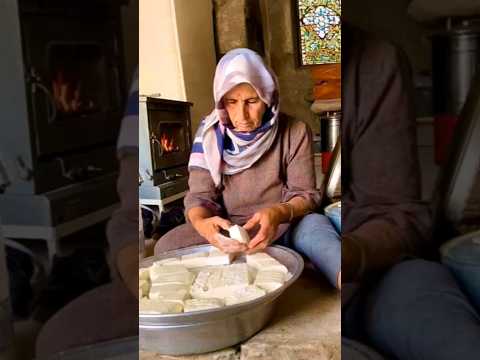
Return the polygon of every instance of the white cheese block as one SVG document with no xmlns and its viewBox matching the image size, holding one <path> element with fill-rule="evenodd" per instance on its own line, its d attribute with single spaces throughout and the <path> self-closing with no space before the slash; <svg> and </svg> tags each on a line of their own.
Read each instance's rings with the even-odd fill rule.
<svg viewBox="0 0 480 360">
<path fill-rule="evenodd" d="M 216 268 L 202 270 L 198 275 L 191 289 L 191 295 L 195 298 L 218 298 L 222 299 L 229 295 L 232 290 L 244 287 L 251 283 L 247 264 L 242 263 L 240 264 L 233 264 Z"/>
<path fill-rule="evenodd" d="M 162 274 L 155 279 L 155 281 L 152 281 L 152 284 L 176 284 L 190 286 L 192 283 L 194 279 L 194 274 L 189 272 L 183 273 L 184 272 L 180 273 Z"/>
<path fill-rule="evenodd" d="M 150 276 L 149 275 L 149 268 L 140 268 L 139 271 L 139 280 L 149 280 Z"/>
<path fill-rule="evenodd" d="M 179 258 L 169 258 L 160 260 L 154 262 L 153 265 L 157 264 L 158 265 L 181 265 L 181 259 Z"/>
<path fill-rule="evenodd" d="M 214 299 L 189 299 L 185 301 L 184 306 L 184 312 L 198 311 L 211 309 L 223 307 L 225 302 L 219 299 L 212 298 Z"/>
<path fill-rule="evenodd" d="M 263 289 L 268 292 L 272 292 L 282 286 L 286 279 L 286 275 L 282 272 L 261 270 L 257 274 L 254 284 L 258 287 Z"/>
<path fill-rule="evenodd" d="M 196 253 L 185 255 L 181 257 L 181 264 L 187 268 L 196 268 L 201 267 L 208 266 L 208 259 L 209 253 L 207 252 L 199 252 L 201 253 Z"/>
<path fill-rule="evenodd" d="M 233 254 L 226 254 L 220 251 L 219 249 L 213 248 L 209 253 L 209 255 L 207 259 L 207 266 L 211 266 L 226 265 L 231 264 L 235 257 Z"/>
<path fill-rule="evenodd" d="M 209 252 L 204 252 L 189 254 L 185 255 L 180 258 L 166 259 L 159 262 L 155 262 L 154 265 L 163 265 L 166 267 L 178 266 L 182 266 L 188 269 L 192 269 L 210 266 L 214 266 L 230 264 L 233 261 L 234 257 L 232 254 L 226 254 L 217 249 L 214 249 Z"/>
<path fill-rule="evenodd" d="M 181 281 L 177 279 L 184 279 L 187 284 L 189 282 L 185 279 L 188 279 L 190 274 L 186 267 L 179 265 L 164 266 L 157 263 L 155 263 L 149 268 L 150 274 L 150 278 L 152 282 L 159 282 L 170 281 L 168 282 L 177 281 Z"/>
<path fill-rule="evenodd" d="M 139 290 L 140 290 L 142 295 L 140 297 L 148 296 L 150 288 L 150 284 L 148 280 L 143 280 L 143 279 L 139 281 Z"/>
<path fill-rule="evenodd" d="M 225 303 L 228 307 L 228 305 L 233 305 L 253 300 L 260 297 L 266 295 L 266 291 L 253 285 L 249 285 L 243 287 L 231 290 L 229 294 L 225 298 Z"/>
<path fill-rule="evenodd" d="M 246 244 L 250 241 L 250 237 L 247 231 L 241 226 L 237 225 L 234 225 L 229 228 L 229 237 L 240 242 L 240 243 L 244 243 Z"/>
<path fill-rule="evenodd" d="M 208 268 L 210 269 L 205 269 L 200 271 L 197 276 L 191 288 L 191 292 L 193 297 L 193 293 L 197 292 L 200 293 L 207 292 L 209 289 L 208 284 L 209 278 L 214 275 L 212 274 L 215 272 L 219 272 L 222 270 L 213 268 Z"/>
<path fill-rule="evenodd" d="M 228 266 L 222 266 L 219 271 L 209 278 L 208 283 L 209 289 L 244 286 L 250 284 L 250 278 L 247 264 L 243 263 L 237 264 L 232 264 Z"/>
<path fill-rule="evenodd" d="M 158 284 L 152 283 L 149 294 L 150 299 L 166 300 L 173 301 L 183 301 L 189 298 L 189 286 L 177 284 Z"/>
<path fill-rule="evenodd" d="M 209 253 L 207 252 L 196 252 L 198 253 L 195 253 L 184 255 L 181 257 L 182 262 L 183 261 L 190 259 L 197 258 L 201 258 L 208 257 Z"/>
<path fill-rule="evenodd" d="M 181 302 L 176 302 L 157 300 L 153 300 L 144 298 L 139 301 L 139 312 L 145 314 L 168 314 L 181 313 L 183 310 L 183 306 Z"/>
<path fill-rule="evenodd" d="M 247 264 L 251 266 L 259 271 L 274 271 L 281 272 L 287 275 L 288 269 L 283 265 L 275 259 L 266 253 L 262 252 L 250 255 L 247 255 L 246 258 Z"/>
</svg>

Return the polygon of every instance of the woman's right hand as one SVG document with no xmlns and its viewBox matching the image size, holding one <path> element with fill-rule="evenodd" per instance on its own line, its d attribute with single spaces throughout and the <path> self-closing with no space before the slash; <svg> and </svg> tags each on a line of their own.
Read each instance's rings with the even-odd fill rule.
<svg viewBox="0 0 480 360">
<path fill-rule="evenodd" d="M 247 246 L 246 245 L 225 236 L 220 233 L 220 229 L 228 230 L 232 225 L 229 221 L 218 216 L 208 217 L 210 218 L 200 219 L 197 220 L 192 224 L 202 237 L 204 237 L 211 244 L 216 247 L 220 250 L 225 253 L 236 253 L 243 252 L 247 250 Z"/>
</svg>

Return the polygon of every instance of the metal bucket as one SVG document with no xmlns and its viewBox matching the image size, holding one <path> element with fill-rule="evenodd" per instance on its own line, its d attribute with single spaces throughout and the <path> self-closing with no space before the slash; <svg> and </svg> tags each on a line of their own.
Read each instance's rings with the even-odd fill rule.
<svg viewBox="0 0 480 360">
<path fill-rule="evenodd" d="M 340 234 L 341 230 L 341 202 L 339 201 L 327 206 L 324 210 L 325 214 L 330 220 L 334 225 L 336 229 Z"/>
<path fill-rule="evenodd" d="M 341 128 L 341 124 L 342 112 L 326 112 L 321 118 L 321 146 L 322 152 L 332 152 L 335 146 L 340 134 Z"/>
<path fill-rule="evenodd" d="M 450 28 L 440 32 L 435 33 L 432 37 L 433 92 L 433 96 L 434 110 L 435 114 L 446 114 L 458 116 L 462 109 L 470 89 L 473 77 L 480 64 L 480 25 L 477 23 L 464 22 L 459 25 Z"/>
<path fill-rule="evenodd" d="M 340 137 L 341 129 L 341 124 L 342 112 L 327 112 L 322 115 L 320 119 L 321 140 L 322 162 L 322 172 L 327 173 L 330 166 L 330 160 L 336 144 Z"/>
<path fill-rule="evenodd" d="M 275 245 L 267 248 L 266 252 L 287 267 L 292 276 L 282 287 L 260 298 L 247 302 L 222 308 L 188 313 L 165 315 L 139 314 L 139 325 L 140 349 L 167 355 L 185 355 L 211 352 L 232 346 L 246 340 L 265 327 L 272 316 L 278 298 L 284 290 L 290 286 L 302 274 L 304 263 L 302 257 L 292 250 L 284 247 Z M 193 247 L 168 252 L 159 256 L 148 258 L 141 262 L 140 267 L 148 267 L 156 260 L 183 255 L 191 253 L 209 251 L 212 245 L 201 245 Z"/>
<path fill-rule="evenodd" d="M 0 226 L 0 359 L 4 359 L 6 360 L 13 359 L 13 328 L 10 303 L 9 298 L 9 285 L 7 268 L 6 264 L 5 243 L 2 233 L 1 224 Z"/>
</svg>

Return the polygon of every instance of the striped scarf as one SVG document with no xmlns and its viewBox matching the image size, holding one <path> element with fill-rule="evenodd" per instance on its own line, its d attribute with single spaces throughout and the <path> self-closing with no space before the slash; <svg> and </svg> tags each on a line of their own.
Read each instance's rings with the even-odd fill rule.
<svg viewBox="0 0 480 360">
<path fill-rule="evenodd" d="M 222 174 L 233 175 L 251 167 L 271 146 L 277 134 L 279 109 L 278 98 L 278 88 L 275 76 L 265 65 L 259 55 L 248 49 L 235 49 L 224 55 L 217 66 L 214 81 L 214 91 L 215 109 L 207 116 L 201 122 L 195 136 L 189 163 L 189 169 L 196 167 L 209 170 L 216 187 L 220 187 L 222 183 Z M 234 87 L 242 83 L 249 83 L 256 91 L 261 100 L 268 106 L 263 118 L 260 127 L 251 132 L 238 132 L 234 130 L 222 101 L 223 96 Z"/>
</svg>

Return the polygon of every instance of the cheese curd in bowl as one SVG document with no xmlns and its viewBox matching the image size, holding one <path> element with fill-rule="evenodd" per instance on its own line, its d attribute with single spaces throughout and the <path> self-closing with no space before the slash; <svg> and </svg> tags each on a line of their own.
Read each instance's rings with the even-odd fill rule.
<svg viewBox="0 0 480 360">
<path fill-rule="evenodd" d="M 238 304 L 256 299 L 280 288 L 289 278 L 288 269 L 274 258 L 266 253 L 259 253 L 245 256 L 245 260 L 235 261 L 231 254 L 225 254 L 214 248 L 209 251 L 190 254 L 175 258 L 164 259 L 155 262 L 149 267 L 139 269 L 139 309 L 142 314 L 170 314 L 199 311 L 220 308 L 226 306 Z"/>
</svg>

